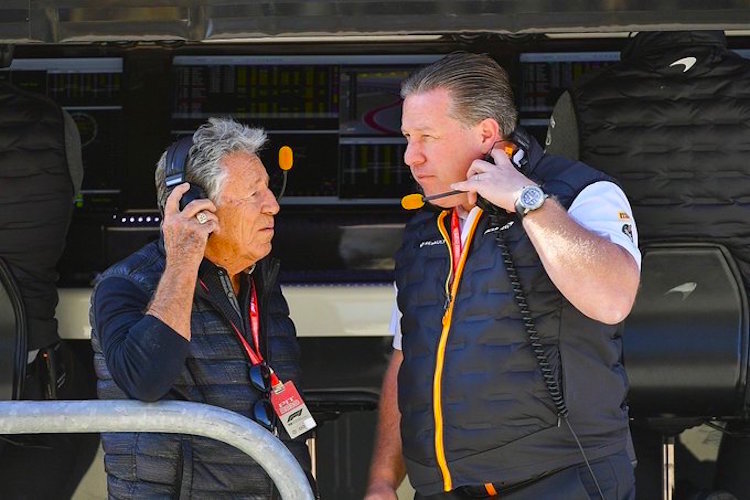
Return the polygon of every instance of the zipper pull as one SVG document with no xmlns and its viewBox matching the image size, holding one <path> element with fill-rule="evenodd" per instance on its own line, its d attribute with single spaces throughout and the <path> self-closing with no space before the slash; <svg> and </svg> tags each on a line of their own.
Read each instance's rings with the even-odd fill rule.
<svg viewBox="0 0 750 500">
<path fill-rule="evenodd" d="M 450 293 L 446 295 L 446 299 L 444 303 L 443 310 L 442 324 L 445 326 L 447 319 L 447 312 L 451 302 L 451 297 Z"/>
<path fill-rule="evenodd" d="M 451 261 L 447 279 L 445 285 L 445 296 L 446 298 L 443 307 L 443 312 L 445 313 L 449 306 L 452 299 L 452 285 L 454 277 L 454 273 L 452 267 L 452 261 Z"/>
</svg>

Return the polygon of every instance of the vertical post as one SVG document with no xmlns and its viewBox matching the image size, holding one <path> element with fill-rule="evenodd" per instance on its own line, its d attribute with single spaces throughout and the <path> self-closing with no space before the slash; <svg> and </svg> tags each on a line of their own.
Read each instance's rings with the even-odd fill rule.
<svg viewBox="0 0 750 500">
<path fill-rule="evenodd" d="M 674 452 L 675 436 L 664 436 L 662 443 L 662 500 L 673 500 L 675 488 L 675 465 Z"/>
<path fill-rule="evenodd" d="M 317 480 L 317 433 L 317 429 L 312 431 L 311 437 L 307 441 L 307 445 L 311 458 L 311 471 L 313 478 Z"/>
</svg>

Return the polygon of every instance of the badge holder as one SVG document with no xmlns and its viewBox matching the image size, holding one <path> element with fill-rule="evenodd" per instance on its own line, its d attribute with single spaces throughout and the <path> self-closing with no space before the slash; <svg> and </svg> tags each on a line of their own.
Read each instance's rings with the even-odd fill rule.
<svg viewBox="0 0 750 500">
<path fill-rule="evenodd" d="M 288 434 L 293 439 L 313 429 L 317 425 L 315 421 L 293 382 L 289 381 L 285 383 L 279 382 L 272 387 L 270 398 L 274 411 Z"/>
</svg>

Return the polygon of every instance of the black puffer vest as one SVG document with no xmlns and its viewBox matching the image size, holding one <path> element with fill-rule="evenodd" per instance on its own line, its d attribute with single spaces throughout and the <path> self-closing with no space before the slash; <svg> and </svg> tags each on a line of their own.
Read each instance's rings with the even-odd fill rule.
<svg viewBox="0 0 750 500">
<path fill-rule="evenodd" d="M 102 435 L 110 498 L 125 499 L 164 497 L 175 498 L 272 498 L 272 482 L 262 468 L 247 455 L 233 447 L 207 438 L 184 435 L 122 433 Z M 164 399 L 200 402 L 228 409 L 250 418 L 253 405 L 261 395 L 250 383 L 246 355 L 228 323 L 200 287 L 196 287 L 191 319 L 190 353 L 184 370 Z M 263 260 L 252 274 L 259 289 L 259 307 L 261 314 L 261 350 L 282 381 L 293 380 L 299 388 L 299 350 L 287 305 L 276 282 L 278 266 L 275 261 Z M 165 258 L 159 242 L 153 242 L 106 271 L 98 282 L 112 276 L 128 279 L 151 297 L 164 270 Z M 113 381 L 105 362 L 96 330 L 91 330 L 97 376 L 100 399 L 128 399 Z M 282 438 L 306 471 L 310 469 L 309 455 L 303 440 L 290 441 L 282 429 Z M 201 266 L 200 278 L 211 288 L 222 289 L 217 277 L 205 271 L 205 267 L 216 273 L 215 266 Z"/>
<path fill-rule="evenodd" d="M 58 105 L 45 97 L 20 90 L 0 81 L 0 233 L 0 256 L 7 261 L 19 285 L 28 317 L 28 349 L 32 350 L 51 345 L 58 340 L 55 310 L 58 300 L 55 282 L 57 278 L 56 265 L 62 253 L 73 207 L 73 189 L 66 158 L 63 115 Z"/>
<path fill-rule="evenodd" d="M 624 49 L 621 63 L 609 68 L 578 84 L 571 92 L 578 122 L 581 160 L 617 178 L 631 201 L 642 244 L 657 241 L 705 241 L 722 243 L 728 247 L 737 260 L 746 284 L 750 289 L 750 192 L 747 181 L 750 175 L 750 62 L 727 49 L 724 35 L 720 32 L 639 33 Z"/>
<path fill-rule="evenodd" d="M 557 411 L 545 385 L 516 304 L 496 236 L 500 230 L 507 241 L 554 376 L 562 388 L 571 423 L 591 460 L 625 449 L 629 417 L 624 402 L 627 389 L 626 374 L 620 362 L 621 342 L 617 327 L 593 321 L 576 310 L 552 284 L 520 222 L 499 228 L 482 213 L 468 244 L 468 252 L 453 303 L 445 288 L 451 268 L 450 241 L 447 229 L 440 230 L 448 212 L 437 215 L 423 209 L 406 227 L 404 242 L 395 259 L 399 307 L 402 312 L 403 358 L 398 381 L 402 443 L 410 481 L 423 496 L 466 485 L 479 486 L 492 482 L 498 489 L 584 460 L 565 424 L 558 426 Z M 533 141 L 529 155 L 529 172 L 524 172 L 567 208 L 588 184 L 610 178 L 582 164 L 557 157 L 542 157 L 541 147 Z"/>
</svg>

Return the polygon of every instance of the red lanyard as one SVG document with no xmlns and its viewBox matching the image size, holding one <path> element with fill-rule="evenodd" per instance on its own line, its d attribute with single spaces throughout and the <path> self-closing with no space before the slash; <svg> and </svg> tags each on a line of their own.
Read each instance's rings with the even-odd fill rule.
<svg viewBox="0 0 750 500">
<path fill-rule="evenodd" d="M 257 350 L 253 350 L 245 338 L 234 324 L 232 323 L 234 329 L 245 350 L 248 357 L 254 366 L 263 362 L 263 357 L 260 350 L 259 337 L 259 332 L 260 328 L 259 321 L 259 314 L 257 292 L 253 282 L 251 293 L 251 298 L 249 308 L 250 322 L 252 333 L 252 338 Z M 269 365 L 270 379 L 271 387 L 275 387 L 281 382 L 273 370 Z"/>
<path fill-rule="evenodd" d="M 229 322 L 241 343 L 248 357 L 253 365 L 257 365 L 263 363 L 263 357 L 260 350 L 259 337 L 260 326 L 259 321 L 259 313 L 257 293 L 254 282 L 252 283 L 251 298 L 249 307 L 250 323 L 252 334 L 252 339 L 257 350 L 254 350 L 242 333 L 232 321 Z M 272 387 L 275 387 L 280 382 L 274 371 L 269 367 Z M 208 287 L 200 280 L 201 285 L 208 293 Z"/>
<path fill-rule="evenodd" d="M 454 274 L 457 272 L 459 265 L 463 249 L 462 246 L 460 225 L 457 211 L 454 207 L 451 217 L 451 230 L 452 250 L 453 268 Z"/>
<path fill-rule="evenodd" d="M 252 333 L 252 339 L 257 350 L 253 349 L 237 327 L 232 321 L 231 324 L 237 336 L 241 342 L 248 357 L 253 364 L 259 364 L 263 362 L 263 357 L 259 345 L 259 317 L 256 291 L 255 286 L 253 286 L 249 309 L 250 317 L 250 322 Z"/>
</svg>

